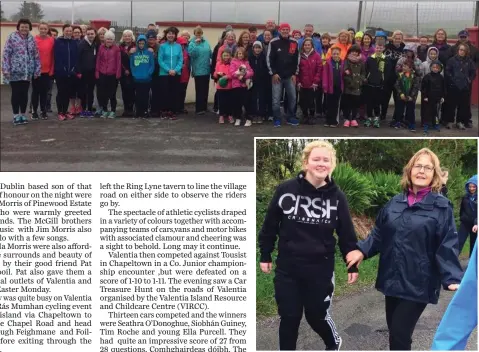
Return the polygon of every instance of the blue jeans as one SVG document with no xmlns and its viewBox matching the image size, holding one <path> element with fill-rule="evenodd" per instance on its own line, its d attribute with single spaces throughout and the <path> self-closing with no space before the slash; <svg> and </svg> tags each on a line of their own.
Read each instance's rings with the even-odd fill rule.
<svg viewBox="0 0 479 352">
<path fill-rule="evenodd" d="M 273 112 L 274 120 L 281 120 L 281 116 L 280 103 L 283 91 L 283 87 L 287 97 L 287 103 L 288 105 L 286 111 L 288 119 L 295 118 L 296 102 L 296 89 L 291 77 L 287 78 L 281 79 L 279 83 L 275 84 L 274 82 L 272 85 L 272 108 Z"/>
</svg>

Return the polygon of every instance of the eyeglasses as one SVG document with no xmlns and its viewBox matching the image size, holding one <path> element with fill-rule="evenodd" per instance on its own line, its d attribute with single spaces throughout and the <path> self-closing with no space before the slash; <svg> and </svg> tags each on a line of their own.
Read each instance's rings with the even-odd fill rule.
<svg viewBox="0 0 479 352">
<path fill-rule="evenodd" d="M 418 172 L 420 172 L 423 168 L 426 173 L 432 173 L 430 172 L 434 171 L 434 167 L 430 166 L 426 166 L 418 164 L 419 165 L 414 165 L 413 168 Z"/>
</svg>

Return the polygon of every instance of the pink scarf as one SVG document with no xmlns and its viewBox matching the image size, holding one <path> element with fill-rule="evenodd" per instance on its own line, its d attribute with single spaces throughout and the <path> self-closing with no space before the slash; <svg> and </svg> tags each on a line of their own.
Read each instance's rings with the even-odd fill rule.
<svg viewBox="0 0 479 352">
<path fill-rule="evenodd" d="M 421 201 L 426 197 L 428 193 L 430 193 L 432 188 L 431 187 L 427 187 L 418 191 L 416 195 L 411 188 L 410 190 L 409 188 L 407 199 L 409 207 L 410 206 Z"/>
</svg>

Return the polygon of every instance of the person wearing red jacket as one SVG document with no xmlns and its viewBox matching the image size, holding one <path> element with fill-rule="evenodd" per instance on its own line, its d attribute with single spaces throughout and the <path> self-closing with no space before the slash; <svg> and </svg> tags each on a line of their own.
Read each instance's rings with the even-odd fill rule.
<svg viewBox="0 0 479 352">
<path fill-rule="evenodd" d="M 121 57 L 121 49 L 114 43 L 115 35 L 112 31 L 107 31 L 104 36 L 105 42 L 100 46 L 97 58 L 96 71 L 95 76 L 98 81 L 99 103 L 102 110 L 101 115 L 104 118 L 116 118 L 116 107 L 117 103 L 116 96 L 118 81 L 121 77 L 122 72 Z M 111 111 L 108 113 L 108 101 L 110 101 Z"/>
<path fill-rule="evenodd" d="M 299 104 L 302 110 L 303 115 L 303 119 L 302 123 L 313 125 L 315 122 L 315 97 L 321 86 L 322 66 L 322 58 L 314 49 L 312 38 L 306 38 L 303 43 L 301 52 L 299 68 L 298 85 L 300 97 Z"/>
<path fill-rule="evenodd" d="M 188 42 L 186 38 L 179 36 L 176 42 L 182 46 L 183 54 L 183 65 L 180 78 L 180 93 L 179 106 L 179 110 L 176 114 L 186 114 L 189 112 L 185 108 L 185 100 L 186 96 L 187 88 L 190 78 L 190 59 L 188 51 Z"/>
<path fill-rule="evenodd" d="M 32 80 L 32 105 L 33 107 L 32 120 L 38 120 L 39 116 L 37 110 L 40 102 L 41 118 L 43 119 L 47 119 L 47 95 L 50 81 L 54 71 L 54 55 L 53 51 L 54 45 L 54 39 L 48 35 L 49 29 L 49 24 L 42 22 L 38 25 L 39 33 L 35 38 L 36 43 L 39 53 L 41 65 L 41 76 Z"/>
</svg>

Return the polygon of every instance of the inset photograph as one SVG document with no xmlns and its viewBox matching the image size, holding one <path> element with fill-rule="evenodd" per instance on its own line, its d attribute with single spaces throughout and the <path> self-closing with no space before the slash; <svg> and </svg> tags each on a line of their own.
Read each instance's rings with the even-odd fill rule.
<svg viewBox="0 0 479 352">
<path fill-rule="evenodd" d="M 256 139 L 257 227 L 257 279 L 256 284 L 257 350 L 477 350 L 477 215 L 477 158 L 478 148 L 476 139 L 451 140 L 339 139 Z"/>
</svg>

